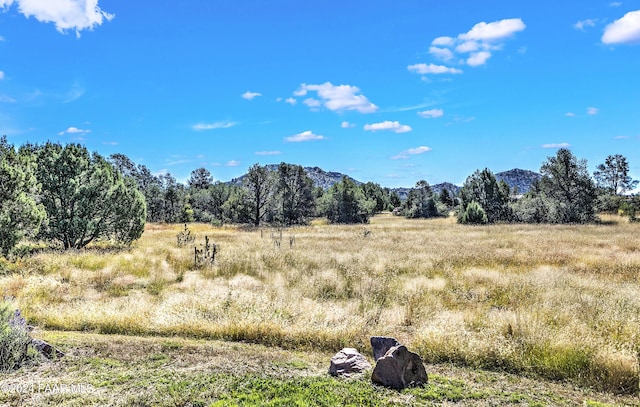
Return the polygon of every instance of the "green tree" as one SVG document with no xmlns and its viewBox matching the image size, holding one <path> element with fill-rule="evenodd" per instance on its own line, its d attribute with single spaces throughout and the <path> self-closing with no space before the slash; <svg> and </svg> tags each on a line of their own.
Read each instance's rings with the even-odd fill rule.
<svg viewBox="0 0 640 407">
<path fill-rule="evenodd" d="M 541 167 L 540 171 L 542 176 L 539 182 L 539 190 L 542 195 L 551 200 L 554 207 L 554 216 L 547 220 L 554 223 L 584 223 L 593 221 L 595 217 L 596 188 L 588 172 L 586 160 L 578 160 L 568 149 L 562 148 L 557 151 L 556 157 L 548 157 Z"/>
<path fill-rule="evenodd" d="M 40 226 L 45 217 L 45 211 L 41 205 L 37 205 L 34 197 L 36 193 L 36 182 L 28 156 L 19 156 L 12 145 L 8 144 L 7 139 L 3 136 L 0 140 L 0 255 L 7 256 L 12 248 L 25 236 L 33 236 L 37 233 Z"/>
<path fill-rule="evenodd" d="M 388 201 L 389 201 L 387 209 L 389 210 L 393 210 L 401 207 L 402 202 L 398 193 L 388 188 L 384 189 L 389 192 L 387 192 L 388 196 Z"/>
<path fill-rule="evenodd" d="M 314 212 L 315 202 L 313 194 L 313 181 L 307 174 L 302 166 L 282 163 L 278 166 L 277 177 L 277 185 L 276 189 L 279 201 L 279 210 L 278 217 L 281 222 L 288 226 L 296 224 L 306 224 Z"/>
<path fill-rule="evenodd" d="M 484 224 L 488 223 L 488 218 L 482 206 L 475 201 L 471 201 L 466 207 L 460 218 L 460 223 L 465 224 Z"/>
<path fill-rule="evenodd" d="M 225 221 L 232 223 L 248 223 L 252 221 L 251 219 L 252 209 L 249 204 L 251 198 L 247 189 L 243 187 L 234 186 L 230 189 L 228 197 L 222 206 L 222 210 Z"/>
<path fill-rule="evenodd" d="M 632 179 L 629 175 L 629 165 L 626 158 L 619 154 L 614 155 L 609 155 L 603 164 L 599 164 L 596 168 L 594 175 L 597 185 L 608 193 L 614 195 L 621 195 L 628 191 L 632 190 L 637 186 L 638 181 Z"/>
<path fill-rule="evenodd" d="M 211 186 L 213 182 L 213 178 L 209 170 L 201 167 L 191 172 L 191 175 L 188 181 L 189 188 L 196 189 L 204 190 Z"/>
<path fill-rule="evenodd" d="M 606 158 L 605 163 L 597 165 L 594 177 L 596 182 L 598 195 L 596 203 L 596 209 L 600 212 L 607 212 L 616 213 L 626 201 L 625 193 L 634 189 L 637 185 L 638 181 L 632 179 L 629 175 L 629 165 L 626 158 L 620 154 L 610 155 Z"/>
<path fill-rule="evenodd" d="M 421 180 L 416 183 L 415 187 L 410 190 L 407 198 L 402 207 L 402 211 L 403 215 L 409 218 L 429 218 L 439 216 L 440 214 L 437 207 L 433 192 L 427 181 Z"/>
<path fill-rule="evenodd" d="M 183 205 L 182 206 L 183 198 L 182 189 L 176 180 L 169 172 L 158 176 L 162 186 L 163 196 L 163 211 L 164 221 L 169 223 L 180 222 L 180 216 Z"/>
<path fill-rule="evenodd" d="M 134 180 L 135 187 L 144 195 L 146 205 L 147 221 L 152 222 L 160 222 L 165 221 L 165 191 L 164 182 L 162 178 L 152 174 L 150 170 L 144 165 L 137 165 L 124 154 L 117 153 L 109 156 L 108 160 L 125 179 L 130 179 Z"/>
<path fill-rule="evenodd" d="M 266 166 L 261 166 L 257 163 L 250 167 L 243 181 L 243 183 L 248 192 L 249 199 L 247 203 L 250 210 L 250 221 L 256 226 L 258 226 L 267 212 L 272 201 L 274 186 L 274 178 Z"/>
<path fill-rule="evenodd" d="M 507 221 L 511 220 L 509 205 L 509 189 L 506 183 L 497 181 L 493 173 L 486 167 L 483 171 L 477 170 L 470 176 L 466 180 L 459 194 L 461 201 L 461 205 L 458 219 L 462 224 L 462 217 L 466 211 L 467 207 L 471 202 L 475 202 L 482 207 L 487 217 L 488 223 L 494 223 L 500 221 Z"/>
<path fill-rule="evenodd" d="M 130 158 L 123 154 L 119 153 L 115 153 L 109 156 L 108 160 L 118 171 L 123 177 L 128 177 L 132 178 L 137 181 L 140 177 L 140 173 L 139 169 L 136 165 Z"/>
<path fill-rule="evenodd" d="M 146 209 L 143 195 L 130 182 L 126 182 L 115 168 L 98 153 L 90 154 L 85 147 L 78 144 L 63 145 L 48 143 L 35 149 L 35 154 L 37 166 L 36 177 L 41 186 L 40 198 L 47 214 L 48 224 L 40 230 L 40 236 L 46 239 L 60 242 L 64 249 L 81 248 L 95 240 L 112 239 L 121 243 L 129 243 L 140 237 L 143 231 L 146 215 Z"/>
<path fill-rule="evenodd" d="M 374 213 L 375 203 L 373 200 L 367 200 L 362 191 L 354 182 L 345 176 L 341 181 L 335 184 L 321 197 L 319 202 L 320 214 L 327 217 L 330 222 L 335 223 L 368 223 L 370 216 Z"/>
<path fill-rule="evenodd" d="M 446 188 L 442 188 L 442 189 L 438 197 L 438 199 L 446 208 L 450 209 L 454 207 L 455 205 L 455 198 L 453 194 Z"/>
<path fill-rule="evenodd" d="M 374 212 L 380 212 L 386 210 L 389 206 L 389 193 L 384 190 L 379 184 L 371 182 L 367 182 L 361 186 L 363 192 L 366 199 L 374 201 L 375 203 Z"/>
</svg>

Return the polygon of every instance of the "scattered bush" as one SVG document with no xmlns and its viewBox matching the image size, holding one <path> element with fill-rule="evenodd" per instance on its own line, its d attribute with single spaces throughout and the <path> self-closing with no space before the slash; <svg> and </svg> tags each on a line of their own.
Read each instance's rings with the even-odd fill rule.
<svg viewBox="0 0 640 407">
<path fill-rule="evenodd" d="M 0 301 L 0 371 L 9 371 L 17 369 L 36 354 L 35 350 L 31 347 L 31 339 L 29 335 L 26 322 L 19 310 L 13 308 L 5 301 Z"/>
<path fill-rule="evenodd" d="M 459 218 L 459 222 L 463 224 L 484 224 L 488 223 L 488 218 L 486 213 L 484 209 L 475 201 L 471 201 L 466 207 L 466 209 L 460 214 Z"/>
</svg>

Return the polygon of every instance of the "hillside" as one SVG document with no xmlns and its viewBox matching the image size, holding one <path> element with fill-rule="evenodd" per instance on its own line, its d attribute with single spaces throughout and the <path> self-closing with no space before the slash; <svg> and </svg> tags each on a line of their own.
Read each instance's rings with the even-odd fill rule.
<svg viewBox="0 0 640 407">
<path fill-rule="evenodd" d="M 326 190 L 339 181 L 345 176 L 359 185 L 362 183 L 343 173 L 325 171 L 318 167 L 304 167 L 304 169 L 307 174 L 314 182 L 314 186 L 322 188 Z M 245 174 L 237 178 L 232 179 L 229 183 L 236 185 L 240 185 L 247 174 Z M 265 166 L 271 171 L 277 171 L 278 167 L 278 164 L 269 164 Z"/>
<path fill-rule="evenodd" d="M 498 180 L 504 180 L 508 184 L 511 189 L 517 188 L 517 192 L 520 194 L 524 194 L 530 190 L 533 184 L 541 178 L 540 174 L 532 171 L 520 169 L 513 169 L 511 170 L 502 172 L 495 174 Z"/>
</svg>

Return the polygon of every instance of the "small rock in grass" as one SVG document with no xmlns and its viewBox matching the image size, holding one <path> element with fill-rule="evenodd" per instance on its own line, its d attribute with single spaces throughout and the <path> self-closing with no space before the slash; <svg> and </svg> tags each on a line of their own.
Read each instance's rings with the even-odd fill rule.
<svg viewBox="0 0 640 407">
<path fill-rule="evenodd" d="M 31 342 L 32 346 L 41 354 L 45 356 L 45 357 L 49 359 L 60 358 L 66 355 L 48 343 L 42 340 L 38 339 L 32 339 Z"/>
<path fill-rule="evenodd" d="M 355 349 L 351 348 L 344 348 L 331 358 L 331 364 L 328 373 L 333 376 L 348 375 L 355 373 L 360 373 L 371 368 L 371 364 L 366 359 L 366 358 Z"/>
</svg>

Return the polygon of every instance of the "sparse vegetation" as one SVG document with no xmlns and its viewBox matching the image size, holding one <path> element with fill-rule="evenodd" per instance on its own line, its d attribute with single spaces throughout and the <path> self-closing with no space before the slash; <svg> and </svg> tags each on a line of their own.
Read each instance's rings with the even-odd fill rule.
<svg viewBox="0 0 640 407">
<path fill-rule="evenodd" d="M 26 323 L 19 310 L 13 308 L 10 303 L 4 301 L 0 301 L 0 372 L 12 371 L 20 367 L 30 359 L 34 357 L 36 352 L 31 346 L 31 339 L 28 332 Z"/>
<path fill-rule="evenodd" d="M 199 241 L 206 236 L 225 247 L 217 253 L 215 266 L 199 269 L 193 267 L 193 249 L 176 247 L 175 234 L 184 226 L 149 224 L 143 237 L 128 251 L 89 250 L 65 253 L 41 251 L 12 265 L 17 272 L 0 277 L 0 296 L 12 296 L 30 322 L 42 328 L 136 335 L 182 336 L 252 342 L 292 349 L 311 349 L 333 352 L 347 345 L 366 350 L 369 335 L 393 335 L 419 351 L 428 363 L 449 363 L 563 381 L 612 392 L 637 394 L 640 320 L 640 289 L 637 283 L 640 259 L 637 225 L 610 215 L 602 225 L 543 225 L 503 224 L 470 228 L 456 224 L 453 218 L 412 220 L 381 214 L 371 219 L 365 238 L 361 227 L 317 224 L 295 228 L 295 244 L 275 246 L 270 235 L 259 230 L 191 224 L 190 229 Z"/>
<path fill-rule="evenodd" d="M 71 357 L 1 376 L 0 404 L 30 406 L 52 405 L 61 406 L 129 406 L 133 405 L 174 406 L 180 405 L 227 406 L 303 405 L 308 406 L 415 406 L 447 405 L 484 406 L 490 405 L 559 406 L 637 406 L 637 398 L 598 393 L 591 390 L 524 378 L 514 375 L 459 368 L 451 364 L 429 365 L 429 384 L 422 388 L 413 388 L 399 392 L 372 385 L 368 375 L 344 379 L 329 377 L 326 372 L 331 353 L 314 351 L 300 352 L 259 345 L 179 338 L 144 337 L 60 332 L 45 332 L 45 339 L 65 351 Z"/>
</svg>

